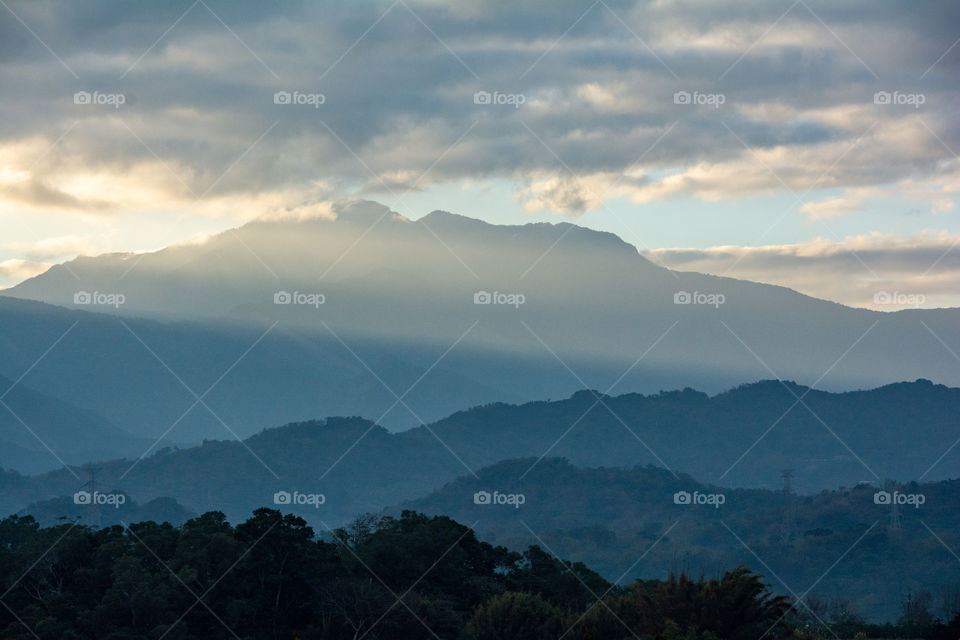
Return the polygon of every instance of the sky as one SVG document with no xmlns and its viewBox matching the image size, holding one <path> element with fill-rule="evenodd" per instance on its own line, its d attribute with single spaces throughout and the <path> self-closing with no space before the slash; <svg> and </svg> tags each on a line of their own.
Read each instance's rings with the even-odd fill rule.
<svg viewBox="0 0 960 640">
<path fill-rule="evenodd" d="M 327 215 L 333 202 L 360 198 L 379 201 L 413 220 L 439 208 L 500 224 L 565 221 L 616 233 L 660 265 L 790 286 L 810 295 L 875 309 L 960 306 L 960 118 L 960 5 L 954 2 L 658 1 L 539 2 L 406 0 L 339 2 L 192 1 L 153 3 L 2 0 L 0 4 L 0 287 L 9 286 L 76 255 L 153 250 L 264 217 Z"/>
</svg>

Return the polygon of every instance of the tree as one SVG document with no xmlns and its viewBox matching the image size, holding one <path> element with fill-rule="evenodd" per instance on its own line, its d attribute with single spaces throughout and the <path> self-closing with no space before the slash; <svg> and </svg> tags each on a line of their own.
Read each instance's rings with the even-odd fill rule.
<svg viewBox="0 0 960 640">
<path fill-rule="evenodd" d="M 493 598 L 477 609 L 466 625 L 466 636 L 472 640 L 555 640 L 565 631 L 563 616 L 558 609 L 537 595 L 527 593 L 507 592 Z"/>
<path fill-rule="evenodd" d="M 922 635 L 934 625 L 934 619 L 929 610 L 932 597 L 929 591 L 919 591 L 915 593 L 909 592 L 903 604 L 902 614 L 898 622 L 900 626 L 918 635 Z"/>
</svg>

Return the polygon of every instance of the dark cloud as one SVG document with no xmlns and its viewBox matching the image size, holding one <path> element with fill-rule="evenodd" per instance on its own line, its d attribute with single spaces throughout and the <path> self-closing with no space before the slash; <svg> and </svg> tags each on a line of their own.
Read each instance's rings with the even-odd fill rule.
<svg viewBox="0 0 960 640">
<path fill-rule="evenodd" d="M 393 189 L 409 188 L 429 168 L 420 184 L 481 176 L 528 180 L 549 172 L 557 178 L 542 201 L 576 212 L 597 203 L 567 176 L 567 168 L 584 176 L 619 175 L 646 152 L 639 170 L 680 172 L 672 184 L 640 179 L 619 193 L 640 201 L 685 192 L 705 197 L 737 197 L 783 186 L 801 191 L 827 170 L 832 188 L 880 185 L 911 177 L 935 177 L 960 143 L 954 110 L 960 46 L 940 59 L 956 38 L 957 4 L 935 1 L 910 10 L 894 2 L 801 2 L 784 15 L 790 3 L 742 2 L 607 2 L 591 6 L 573 2 L 479 2 L 466 7 L 435 2 L 318 3 L 199 2 L 137 4 L 102 1 L 82 4 L 10 2 L 10 7 L 55 53 L 51 53 L 6 10 L 0 11 L 0 83 L 5 87 L 0 147 L 38 136 L 52 144 L 72 123 L 67 166 L 50 156 L 29 170 L 51 193 L 38 193 L 37 207 L 62 191 L 59 207 L 70 208 L 69 184 L 89 166 L 107 166 L 119 176 L 159 162 L 176 180 L 164 179 L 177 203 L 186 190 L 211 197 L 289 191 L 294 202 L 318 179 L 348 188 L 376 188 L 380 178 Z M 137 96 L 120 108 L 73 104 L 72 95 L 81 90 Z M 880 90 L 924 93 L 923 108 L 873 104 L 873 94 Z M 276 91 L 323 94 L 322 106 L 273 104 Z M 677 92 L 724 95 L 720 107 L 674 104 Z M 524 105 L 473 103 L 476 91 L 523 95 Z M 872 126 L 856 150 L 836 162 Z M 120 196 L 110 206 L 125 208 Z"/>
</svg>

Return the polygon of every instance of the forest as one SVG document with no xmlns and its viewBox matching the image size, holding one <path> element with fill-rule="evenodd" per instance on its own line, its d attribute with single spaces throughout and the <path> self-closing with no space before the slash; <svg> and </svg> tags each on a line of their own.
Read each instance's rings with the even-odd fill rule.
<svg viewBox="0 0 960 640">
<path fill-rule="evenodd" d="M 177 527 L 151 522 L 96 528 L 69 522 L 42 528 L 31 516 L 12 516 L 0 521 L 0 635 L 10 639 L 212 639 L 403 639 L 532 640 L 566 638 L 573 640 L 635 638 L 666 640 L 742 640 L 831 637 L 925 637 L 938 640 L 958 637 L 960 617 L 945 625 L 931 617 L 922 598 L 908 598 L 898 624 L 879 627 L 836 616 L 837 603 L 797 602 L 771 593 L 763 577 L 744 567 L 734 567 L 717 577 L 691 577 L 681 573 L 615 586 L 583 564 L 563 561 L 537 545 L 521 553 L 478 540 L 472 529 L 449 518 L 405 511 L 397 517 L 364 515 L 341 528 L 316 531 L 299 517 L 263 508 L 234 527 L 221 512 L 208 512 Z"/>
</svg>

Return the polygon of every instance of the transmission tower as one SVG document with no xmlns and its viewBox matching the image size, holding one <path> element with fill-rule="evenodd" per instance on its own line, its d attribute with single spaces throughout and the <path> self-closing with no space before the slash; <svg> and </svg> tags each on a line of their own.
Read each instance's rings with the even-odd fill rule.
<svg viewBox="0 0 960 640">
<path fill-rule="evenodd" d="M 793 470 L 787 469 L 782 472 L 781 477 L 783 480 L 783 514 L 781 540 L 784 544 L 788 544 L 794 540 L 796 536 L 796 523 L 794 497 L 792 487 Z"/>
<path fill-rule="evenodd" d="M 900 510 L 900 506 L 894 498 L 896 491 L 896 486 L 893 481 L 887 481 L 885 488 L 890 497 L 890 503 L 891 507 L 890 516 L 889 528 L 891 531 L 898 532 L 902 529 L 902 522 Z"/>
<path fill-rule="evenodd" d="M 85 507 L 90 520 L 87 524 L 93 525 L 98 528 L 102 526 L 102 517 L 100 505 L 92 498 L 96 493 L 98 489 L 98 485 L 96 479 L 97 474 L 102 470 L 98 467 L 87 466 L 85 469 L 88 475 L 88 481 L 82 485 L 81 490 L 88 492 L 91 497 L 91 502 Z"/>
</svg>

